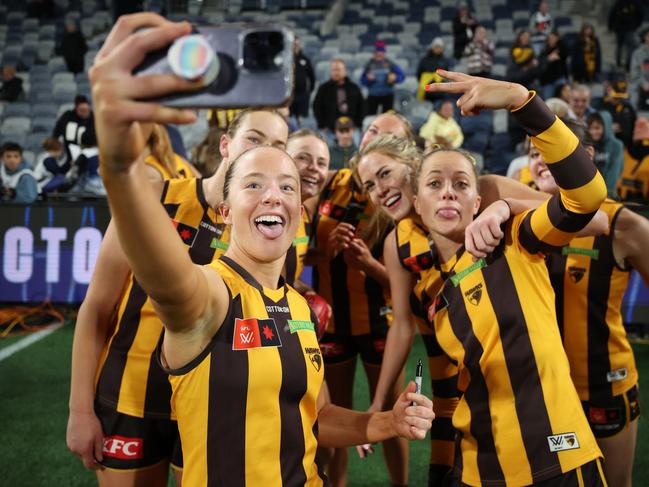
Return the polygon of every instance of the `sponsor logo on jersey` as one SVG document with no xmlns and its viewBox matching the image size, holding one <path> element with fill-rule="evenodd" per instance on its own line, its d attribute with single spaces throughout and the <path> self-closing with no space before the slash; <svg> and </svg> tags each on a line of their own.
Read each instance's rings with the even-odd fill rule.
<svg viewBox="0 0 649 487">
<path fill-rule="evenodd" d="M 457 273 L 450 278 L 454 286 L 457 287 L 462 280 L 469 275 L 474 272 L 487 266 L 487 262 L 486 262 L 485 258 L 480 258 L 480 259 L 467 268 Z"/>
<path fill-rule="evenodd" d="M 236 318 L 235 323 L 232 350 L 246 350 L 267 347 L 282 347 L 275 320 L 271 318 L 267 319 L 259 319 L 255 318 L 245 319 Z"/>
<path fill-rule="evenodd" d="M 210 244 L 210 248 L 216 249 L 227 250 L 229 246 L 228 242 L 223 242 L 223 241 L 216 238 L 213 238 Z"/>
<path fill-rule="evenodd" d="M 576 449 L 580 448 L 579 442 L 577 437 L 575 433 L 564 433 L 547 437 L 550 451 L 553 452 Z"/>
<path fill-rule="evenodd" d="M 184 244 L 185 244 L 191 247 L 193 243 L 197 233 L 197 229 L 176 220 L 172 220 L 172 222 Z"/>
<path fill-rule="evenodd" d="M 607 375 L 607 381 L 610 382 L 615 382 L 623 380 L 627 378 L 628 374 L 628 372 L 626 368 L 621 368 L 616 370 L 608 372 Z"/>
<path fill-rule="evenodd" d="M 322 201 L 319 207 L 319 213 L 322 215 L 328 216 L 330 215 L 333 208 L 333 202 L 329 200 L 324 200 L 326 201 Z"/>
<path fill-rule="evenodd" d="M 200 223 L 200 227 L 203 228 L 207 229 L 209 231 L 215 233 L 217 233 L 218 230 L 217 230 L 216 226 L 213 225 L 204 221 L 201 221 Z"/>
<path fill-rule="evenodd" d="M 300 237 L 296 237 L 293 241 L 293 245 L 296 246 L 302 244 L 308 244 L 309 242 L 309 236 L 302 236 Z"/>
<path fill-rule="evenodd" d="M 103 443 L 102 452 L 104 456 L 125 460 L 133 460 L 143 458 L 143 438 L 131 438 L 114 435 L 116 436 L 103 437 Z"/>
<path fill-rule="evenodd" d="M 479 284 L 471 288 L 463 294 L 467 297 L 467 298 L 470 303 L 476 306 L 478 305 L 481 299 L 482 293 L 483 284 L 479 282 Z"/>
<path fill-rule="evenodd" d="M 594 260 L 598 260 L 599 254 L 599 249 L 593 249 L 573 247 L 566 246 L 562 248 L 562 255 L 568 255 L 572 254 L 581 255 L 588 257 Z"/>
<path fill-rule="evenodd" d="M 609 423 L 614 423 L 619 422 L 622 416 L 620 408 L 609 408 L 589 407 L 588 412 L 588 416 L 589 422 L 593 425 L 605 425 Z M 614 424 L 611 429 L 615 429 L 618 425 Z"/>
<path fill-rule="evenodd" d="M 577 283 L 581 281 L 584 276 L 586 272 L 586 269 L 584 268 L 574 266 L 570 266 L 568 269 L 569 275 L 571 279 L 574 283 Z"/>
<path fill-rule="evenodd" d="M 270 305 L 266 305 L 266 309 L 268 313 L 290 313 L 290 311 L 288 307 L 284 306 Z"/>
<path fill-rule="evenodd" d="M 311 331 L 315 332 L 315 326 L 312 321 L 302 320 L 288 320 L 288 326 L 290 333 L 296 333 L 297 331 L 304 330 Z"/>
<path fill-rule="evenodd" d="M 321 351 L 319 348 L 311 347 L 305 347 L 304 350 L 307 355 L 308 355 L 310 363 L 312 364 L 317 372 L 319 372 L 323 364 Z"/>
</svg>

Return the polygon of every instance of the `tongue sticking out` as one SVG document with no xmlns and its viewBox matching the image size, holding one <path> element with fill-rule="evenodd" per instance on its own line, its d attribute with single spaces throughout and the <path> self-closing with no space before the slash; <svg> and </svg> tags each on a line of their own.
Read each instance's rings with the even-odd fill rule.
<svg viewBox="0 0 649 487">
<path fill-rule="evenodd" d="M 438 215 L 443 218 L 448 219 L 453 219 L 458 217 L 458 212 L 452 209 L 442 209 L 438 211 Z"/>
<path fill-rule="evenodd" d="M 255 225 L 259 231 L 267 238 L 274 239 L 278 237 L 282 234 L 283 230 L 283 225 L 277 223 L 269 224 L 259 223 Z"/>
</svg>

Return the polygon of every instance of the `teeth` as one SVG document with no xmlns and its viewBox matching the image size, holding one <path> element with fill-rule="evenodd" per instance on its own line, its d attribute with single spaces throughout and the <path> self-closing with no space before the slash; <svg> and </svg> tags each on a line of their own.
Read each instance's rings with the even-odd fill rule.
<svg viewBox="0 0 649 487">
<path fill-rule="evenodd" d="M 281 224 L 282 223 L 282 219 L 278 216 L 274 215 L 263 215 L 255 219 L 255 223 L 277 223 Z"/>
<path fill-rule="evenodd" d="M 317 184 L 317 179 L 308 177 L 304 177 L 301 179 L 306 182 L 312 184 Z"/>
<path fill-rule="evenodd" d="M 398 194 L 389 198 L 385 201 L 384 205 L 388 207 L 390 206 L 400 199 L 401 196 Z"/>
</svg>

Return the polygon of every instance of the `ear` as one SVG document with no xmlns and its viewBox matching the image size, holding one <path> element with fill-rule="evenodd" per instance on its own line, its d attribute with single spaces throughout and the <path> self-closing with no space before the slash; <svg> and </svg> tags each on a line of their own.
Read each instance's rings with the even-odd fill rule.
<svg viewBox="0 0 649 487">
<path fill-rule="evenodd" d="M 226 224 L 231 225 L 232 223 L 231 218 L 231 214 L 229 206 L 225 203 L 223 202 L 218 205 L 218 210 L 221 215 L 221 216 Z"/>
<path fill-rule="evenodd" d="M 306 210 L 303 204 L 302 206 L 301 204 L 300 209 L 300 218 L 303 219 L 304 215 L 306 211 Z"/>
<path fill-rule="evenodd" d="M 413 207 L 414 207 L 417 214 L 421 215 L 421 214 L 418 197 L 415 195 L 413 195 Z"/>
<path fill-rule="evenodd" d="M 219 151 L 223 159 L 224 158 L 228 158 L 229 156 L 229 145 L 230 139 L 228 135 L 226 134 L 222 134 L 219 143 Z"/>
<path fill-rule="evenodd" d="M 474 209 L 473 213 L 474 217 L 478 212 L 480 208 L 481 201 L 481 197 L 478 195 L 476 198 L 474 205 Z"/>
</svg>

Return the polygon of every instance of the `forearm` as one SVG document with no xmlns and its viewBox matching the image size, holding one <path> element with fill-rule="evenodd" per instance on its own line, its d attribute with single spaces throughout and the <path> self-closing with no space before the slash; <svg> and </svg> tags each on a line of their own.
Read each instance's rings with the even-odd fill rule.
<svg viewBox="0 0 649 487">
<path fill-rule="evenodd" d="M 531 200 L 546 201 L 551 195 L 533 189 L 526 185 L 507 177 L 496 175 L 485 175 L 480 177 L 480 185 L 481 209 L 484 209 L 492 203 L 500 199 L 515 199 L 533 201 Z"/>
<path fill-rule="evenodd" d="M 413 342 L 415 333 L 414 324 L 402 321 L 395 318 L 388 331 L 379 377 L 374 396 L 372 400 L 372 406 L 378 410 L 383 410 L 385 406 L 385 400 L 389 396 L 394 384 L 405 364 Z"/>
<path fill-rule="evenodd" d="M 123 171 L 116 171 L 102 166 L 102 178 L 107 191 L 110 208 L 119 237 L 121 246 L 138 281 L 147 294 L 159 304 L 170 302 L 175 303 L 182 301 L 196 288 L 196 274 L 193 270 L 193 265 L 169 218 L 151 186 L 146 180 L 145 165 L 140 161 Z"/>
<path fill-rule="evenodd" d="M 392 411 L 372 413 L 362 413 L 339 407 L 332 404 L 327 404 L 320 409 L 318 417 L 319 446 L 338 448 L 382 441 L 397 436 L 394 426 Z"/>
<path fill-rule="evenodd" d="M 371 277 L 378 282 L 379 282 L 383 289 L 389 290 L 390 286 L 388 274 L 385 266 L 379 261 L 373 258 L 365 267 L 364 271 L 367 275 Z"/>
</svg>

